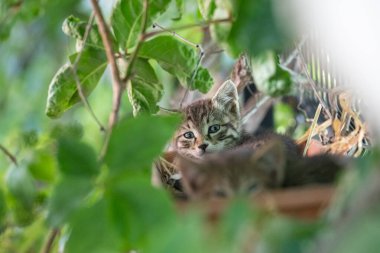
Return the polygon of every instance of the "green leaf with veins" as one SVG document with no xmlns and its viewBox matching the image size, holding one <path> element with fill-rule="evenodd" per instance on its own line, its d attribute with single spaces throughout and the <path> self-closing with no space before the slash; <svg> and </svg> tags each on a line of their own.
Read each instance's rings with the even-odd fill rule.
<svg viewBox="0 0 380 253">
<path fill-rule="evenodd" d="M 170 116 L 157 116 L 141 115 L 135 118 L 131 118 L 121 121 L 113 131 L 110 141 L 107 153 L 105 157 L 105 161 L 108 165 L 112 174 L 116 175 L 133 170 L 148 171 L 153 161 L 161 152 L 165 145 L 170 139 L 177 128 L 180 120 L 178 116 L 174 115 Z"/>
<path fill-rule="evenodd" d="M 47 103 L 46 108 L 46 113 L 48 117 L 55 118 L 60 117 L 63 112 L 67 110 L 80 101 L 74 74 L 71 68 L 71 64 L 73 64 L 78 54 L 77 52 L 69 57 L 70 62 L 61 67 L 54 76 L 49 86 Z M 77 65 L 77 76 L 80 82 L 84 95 L 88 97 L 97 85 L 106 68 L 107 63 L 104 51 L 89 47 L 85 47 L 82 52 L 80 59 Z"/>
<path fill-rule="evenodd" d="M 62 27 L 63 32 L 69 36 L 70 36 L 76 39 L 81 43 L 83 42 L 88 23 L 72 15 L 71 15 L 64 20 Z M 88 46 L 100 49 L 104 49 L 103 43 L 97 27 L 96 25 L 92 25 L 90 32 L 88 35 L 86 42 L 86 46 Z"/>
<path fill-rule="evenodd" d="M 136 115 L 140 113 L 148 113 L 152 114 L 156 113 L 158 109 L 157 104 L 161 98 L 163 91 L 163 86 L 159 81 L 152 67 L 146 59 L 137 58 L 134 64 L 133 69 L 133 77 L 130 84 L 128 86 L 128 96 L 133 108 L 133 114 Z"/>
<path fill-rule="evenodd" d="M 112 12 L 111 17 L 111 23 L 112 29 L 117 41 L 120 48 L 124 50 L 131 48 L 135 46 L 139 35 L 142 31 L 143 5 L 143 1 L 131 0 L 118 0 L 115 5 Z M 148 11 L 147 26 L 152 25 L 154 19 L 155 19 L 169 7 L 170 0 L 148 0 Z"/>
<path fill-rule="evenodd" d="M 143 58 L 152 59 L 156 60 L 161 67 L 172 75 L 176 76 L 183 86 L 192 89 L 197 89 L 204 93 L 208 91 L 214 81 L 206 69 L 199 67 L 193 83 L 190 85 L 191 78 L 196 68 L 200 57 L 195 48 L 178 40 L 172 36 L 158 36 L 142 44 L 138 55 Z"/>
</svg>

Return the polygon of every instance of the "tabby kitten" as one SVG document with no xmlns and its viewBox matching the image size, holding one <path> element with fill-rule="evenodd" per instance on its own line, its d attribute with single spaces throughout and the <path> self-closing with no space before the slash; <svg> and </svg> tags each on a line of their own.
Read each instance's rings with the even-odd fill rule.
<svg viewBox="0 0 380 253">
<path fill-rule="evenodd" d="M 240 111 L 236 86 L 232 81 L 228 80 L 221 86 L 212 99 L 205 99 L 197 101 L 191 104 L 184 109 L 184 121 L 175 135 L 174 140 L 174 146 L 178 153 L 187 157 L 196 158 L 200 158 L 206 153 L 221 151 L 232 147 L 236 145 L 240 139 L 241 135 L 241 124 Z"/>
<path fill-rule="evenodd" d="M 211 154 L 207 155 L 201 160 L 190 159 L 183 157 L 177 161 L 182 174 L 182 182 L 186 195 L 192 198 L 199 199 L 206 199 L 224 197 L 230 197 L 238 195 L 246 195 L 266 189 L 289 187 L 310 184 L 321 184 L 334 182 L 342 167 L 338 160 L 334 157 L 323 155 L 308 158 L 304 158 L 291 150 L 289 150 L 289 146 L 280 137 L 272 135 L 270 140 L 256 147 L 249 145 L 243 145 L 231 150 L 224 151 L 217 154 Z"/>
</svg>

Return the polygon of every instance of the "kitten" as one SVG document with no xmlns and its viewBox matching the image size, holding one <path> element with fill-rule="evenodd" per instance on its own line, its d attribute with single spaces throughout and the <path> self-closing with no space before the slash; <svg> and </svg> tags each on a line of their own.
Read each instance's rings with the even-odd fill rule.
<svg viewBox="0 0 380 253">
<path fill-rule="evenodd" d="M 270 189 L 297 186 L 316 183 L 320 184 L 333 182 L 342 169 L 342 167 L 336 159 L 330 156 L 324 155 L 307 158 L 304 158 L 288 148 L 286 143 L 281 138 L 273 137 L 270 141 L 262 144 L 258 147 L 254 148 L 248 145 L 242 145 L 235 149 L 222 152 L 215 154 L 206 155 L 203 160 L 196 160 L 183 157 L 178 160 L 178 166 L 181 170 L 182 176 L 182 182 L 185 194 L 194 199 L 205 199 L 225 197 L 230 197 L 238 195 L 246 195 L 266 189 Z"/>
<path fill-rule="evenodd" d="M 240 110 L 237 90 L 235 85 L 232 81 L 228 80 L 220 87 L 212 99 L 205 99 L 194 102 L 185 108 L 183 112 L 184 116 L 184 120 L 178 131 L 177 131 L 173 140 L 176 151 L 184 156 L 194 158 L 201 158 L 205 153 L 216 152 L 230 148 L 234 146 L 240 141 L 241 135 L 241 125 Z"/>
</svg>

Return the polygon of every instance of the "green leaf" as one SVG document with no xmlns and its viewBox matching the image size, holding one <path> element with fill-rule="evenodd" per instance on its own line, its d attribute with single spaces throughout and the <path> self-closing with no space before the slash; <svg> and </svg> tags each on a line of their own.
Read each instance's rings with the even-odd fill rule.
<svg viewBox="0 0 380 253">
<path fill-rule="evenodd" d="M 183 86 L 194 89 L 197 88 L 203 92 L 207 92 L 213 82 L 212 78 L 206 69 L 200 67 L 197 69 L 197 64 L 200 56 L 196 53 L 196 49 L 176 39 L 172 36 L 159 36 L 144 43 L 141 47 L 139 52 L 139 56 L 144 58 L 156 60 L 158 63 L 164 70 L 177 77 Z M 192 84 L 190 82 L 194 71 L 197 71 L 197 73 Z"/>
<path fill-rule="evenodd" d="M 47 182 L 53 182 L 55 178 L 57 170 L 57 162 L 54 155 L 52 151 L 53 150 L 43 149 L 38 149 L 34 151 L 32 160 L 30 161 L 29 166 L 29 170 L 32 175 L 36 179 Z"/>
<path fill-rule="evenodd" d="M 147 237 L 157 234 L 162 228 L 171 223 L 172 220 L 176 218 L 174 207 L 167 193 L 152 187 L 149 179 L 135 178 L 130 177 L 114 186 L 107 194 L 107 198 L 112 218 L 113 225 L 125 241 L 126 250 L 140 248 L 144 243 Z"/>
<path fill-rule="evenodd" d="M 181 19 L 184 11 L 184 1 L 182 0 L 175 0 L 175 6 L 178 13 L 178 16 L 171 19 L 177 21 Z"/>
<path fill-rule="evenodd" d="M 4 194 L 1 188 L 0 190 L 0 235 L 3 231 L 3 225 L 4 227 L 7 212 L 7 208 Z"/>
<path fill-rule="evenodd" d="M 189 88 L 192 90 L 196 89 L 203 93 L 207 93 L 212 86 L 213 84 L 213 80 L 207 69 L 203 68 L 204 67 L 199 67 L 197 70 L 197 71 L 192 82 L 192 87 Z M 190 83 L 190 81 L 187 82 Z"/>
<path fill-rule="evenodd" d="M 111 25 L 115 36 L 120 48 L 125 49 L 131 48 L 136 45 L 139 35 L 142 31 L 143 6 L 143 1 L 129 0 L 118 0 L 115 5 L 111 15 Z M 149 0 L 148 7 L 149 12 L 148 13 L 147 26 L 152 25 L 153 20 L 155 20 L 159 14 L 163 13 L 168 7 L 170 0 Z"/>
<path fill-rule="evenodd" d="M 91 181 L 85 178 L 75 177 L 71 176 L 70 178 L 66 176 L 56 185 L 54 189 L 50 200 L 48 204 L 48 213 L 47 220 L 52 227 L 57 227 L 67 222 L 72 215 L 76 211 L 83 205 L 85 197 L 89 194 L 92 189 Z"/>
<path fill-rule="evenodd" d="M 83 42 L 85 33 L 88 23 L 72 15 L 71 15 L 64 20 L 62 27 L 63 32 L 69 36 L 70 36 L 78 40 L 80 43 Z M 96 25 L 92 25 L 91 29 L 86 41 L 86 46 L 92 47 L 100 49 L 104 49 L 103 43 L 97 27 Z"/>
<path fill-rule="evenodd" d="M 57 72 L 53 78 L 49 86 L 48 96 L 46 108 L 46 115 L 53 118 L 61 117 L 62 113 L 80 101 L 80 98 L 77 90 L 77 86 L 71 66 L 74 63 L 78 53 L 69 56 L 70 62 L 62 66 Z M 104 51 L 87 47 L 83 49 L 79 62 L 77 65 L 77 76 L 80 82 L 84 95 L 88 97 L 98 83 L 105 70 L 107 63 Z"/>
<path fill-rule="evenodd" d="M 152 114 L 157 112 L 158 108 L 156 104 L 158 103 L 162 96 L 163 88 L 162 84 L 159 81 L 152 67 L 146 59 L 137 58 L 134 65 L 133 70 L 134 75 L 129 86 L 128 84 L 128 96 L 133 108 L 133 114 L 136 115 L 140 113 L 148 113 Z"/>
<path fill-rule="evenodd" d="M 63 174 L 67 175 L 76 176 L 82 176 L 86 178 L 90 177 L 95 176 L 99 173 L 99 167 L 97 161 L 97 157 L 95 152 L 89 145 L 72 139 L 62 138 L 58 140 L 58 152 L 57 156 L 58 158 L 59 168 Z"/>
<path fill-rule="evenodd" d="M 216 8 L 215 0 L 197 0 L 199 10 L 202 16 L 205 20 L 207 20 L 211 19 L 212 15 L 213 15 Z"/>
<path fill-rule="evenodd" d="M 154 116 L 142 115 L 135 118 L 131 118 L 121 121 L 112 134 L 105 160 L 113 173 L 117 172 L 119 173 L 125 169 L 146 169 L 150 168 L 153 161 L 161 152 L 167 142 L 169 142 L 180 121 L 179 116 Z"/>
<path fill-rule="evenodd" d="M 252 65 L 252 72 L 259 90 L 271 96 L 276 96 L 285 95 L 291 91 L 292 85 L 292 81 L 289 73 L 281 68 L 278 63 L 278 59 L 273 51 L 266 51 L 253 58 Z"/>
<path fill-rule="evenodd" d="M 71 232 L 65 247 L 65 252 L 70 253 L 80 253 L 84 252 L 99 253 L 117 253 L 121 252 L 120 247 L 120 240 L 110 222 L 109 211 L 108 213 L 106 202 L 103 199 L 92 206 L 83 208 L 74 216 L 70 224 L 71 228 Z"/>
<path fill-rule="evenodd" d="M 285 28 L 283 22 L 280 24 L 276 19 L 274 8 L 272 1 L 265 0 L 249 1 L 237 0 L 235 1 L 221 1 L 222 3 L 218 3 L 218 9 L 214 13 L 214 18 L 227 18 L 230 12 L 231 14 L 232 12 L 233 20 L 232 26 L 224 23 L 212 25 L 212 29 L 220 42 L 227 42 L 229 51 L 236 57 L 242 52 L 247 51 L 251 54 L 256 55 L 267 50 L 280 50 L 286 47 L 290 41 L 288 32 Z"/>
<path fill-rule="evenodd" d="M 9 192 L 11 196 L 15 198 L 21 205 L 27 208 L 32 208 L 33 204 L 36 199 L 37 193 L 35 182 L 29 172 L 26 165 L 22 163 L 17 166 L 12 166 L 9 170 L 6 177 L 6 184 Z"/>
</svg>

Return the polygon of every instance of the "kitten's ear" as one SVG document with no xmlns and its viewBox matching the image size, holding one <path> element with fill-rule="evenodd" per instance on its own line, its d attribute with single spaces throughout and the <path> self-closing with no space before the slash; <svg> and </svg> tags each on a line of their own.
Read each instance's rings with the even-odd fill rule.
<svg viewBox="0 0 380 253">
<path fill-rule="evenodd" d="M 192 195 L 199 190 L 200 186 L 204 184 L 205 183 L 207 179 L 207 175 L 205 174 L 200 162 L 195 161 L 185 157 L 181 157 L 179 161 L 178 166 L 181 172 L 182 176 L 182 182 L 186 193 Z"/>
<path fill-rule="evenodd" d="M 260 169 L 264 174 L 268 176 L 269 181 L 272 187 L 277 187 L 281 186 L 284 180 L 285 175 L 286 161 L 286 148 L 283 142 L 277 140 L 273 140 L 260 147 L 254 154 L 251 159 L 253 163 L 257 164 L 256 167 Z"/>
<path fill-rule="evenodd" d="M 215 107 L 219 108 L 225 111 L 227 110 L 229 113 L 238 118 L 240 118 L 240 110 L 239 105 L 238 94 L 236 86 L 231 80 L 227 80 L 218 90 L 212 99 L 212 101 Z"/>
</svg>

